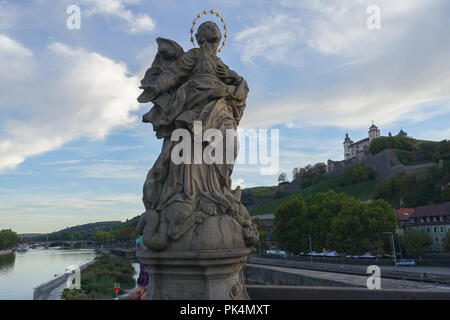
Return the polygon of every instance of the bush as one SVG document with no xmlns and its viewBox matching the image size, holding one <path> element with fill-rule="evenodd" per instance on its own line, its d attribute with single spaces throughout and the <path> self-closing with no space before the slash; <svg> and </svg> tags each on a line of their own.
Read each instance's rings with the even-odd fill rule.
<svg viewBox="0 0 450 320">
<path fill-rule="evenodd" d="M 369 152 L 374 155 L 386 149 L 396 149 L 408 151 L 414 151 L 414 144 L 412 139 L 404 136 L 393 136 L 391 137 L 380 137 L 373 139 L 371 143 L 369 148 Z"/>
<path fill-rule="evenodd" d="M 96 261 L 91 265 L 84 269 L 81 274 L 81 290 L 73 289 L 74 290 L 65 289 L 62 295 L 64 299 L 71 300 L 80 300 L 111 299 L 115 297 L 114 287 L 115 283 L 119 282 L 121 287 L 118 294 L 123 293 L 123 290 L 129 289 L 135 287 L 135 281 L 133 277 L 135 270 L 129 261 L 123 258 L 111 255 L 103 255 L 96 258 Z"/>
</svg>

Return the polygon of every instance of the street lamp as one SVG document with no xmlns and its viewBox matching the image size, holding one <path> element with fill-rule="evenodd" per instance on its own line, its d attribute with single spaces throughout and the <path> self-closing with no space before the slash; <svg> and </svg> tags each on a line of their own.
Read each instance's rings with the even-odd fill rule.
<svg viewBox="0 0 450 320">
<path fill-rule="evenodd" d="M 310 253 L 310 257 L 311 263 L 313 262 L 312 249 L 312 244 L 311 235 L 309 234 L 304 234 L 301 236 L 305 237 L 309 237 Z"/>
<path fill-rule="evenodd" d="M 394 260 L 395 266 L 397 266 L 396 254 L 395 250 L 394 237 L 392 232 L 383 232 L 383 234 L 390 234 L 391 236 L 392 242 L 392 246 L 393 250 Z"/>
</svg>

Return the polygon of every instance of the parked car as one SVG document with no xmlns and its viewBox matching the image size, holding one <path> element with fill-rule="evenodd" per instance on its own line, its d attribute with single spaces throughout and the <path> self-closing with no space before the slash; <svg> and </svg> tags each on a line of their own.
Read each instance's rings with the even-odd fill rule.
<svg viewBox="0 0 450 320">
<path fill-rule="evenodd" d="M 412 267 L 416 266 L 415 260 L 411 259 L 401 259 L 401 260 L 397 262 L 397 266 L 407 266 Z"/>
<path fill-rule="evenodd" d="M 270 250 L 266 250 L 266 254 L 271 255 L 275 255 L 279 256 L 283 259 L 287 259 L 287 255 L 286 252 L 278 249 L 268 249 Z"/>
</svg>

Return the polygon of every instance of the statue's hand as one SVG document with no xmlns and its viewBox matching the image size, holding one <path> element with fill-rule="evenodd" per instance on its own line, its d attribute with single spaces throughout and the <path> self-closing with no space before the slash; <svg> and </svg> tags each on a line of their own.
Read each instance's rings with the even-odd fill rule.
<svg viewBox="0 0 450 320">
<path fill-rule="evenodd" d="M 217 76 L 222 79 L 228 84 L 237 83 L 241 82 L 241 80 L 242 78 L 235 72 L 234 71 L 227 68 L 219 65 L 217 68 Z"/>
</svg>

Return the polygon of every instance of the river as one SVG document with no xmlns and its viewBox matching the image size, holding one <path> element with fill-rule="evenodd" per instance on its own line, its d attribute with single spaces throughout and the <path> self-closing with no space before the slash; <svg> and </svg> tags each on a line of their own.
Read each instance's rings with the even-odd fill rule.
<svg viewBox="0 0 450 320">
<path fill-rule="evenodd" d="M 33 299 L 34 288 L 45 282 L 46 282 L 63 273 L 68 266 L 75 265 L 81 265 L 91 260 L 97 255 L 93 249 L 77 249 L 73 250 L 59 249 L 50 249 L 36 248 L 23 253 L 18 252 L 6 255 L 0 255 L 0 300 L 29 300 Z"/>
</svg>

